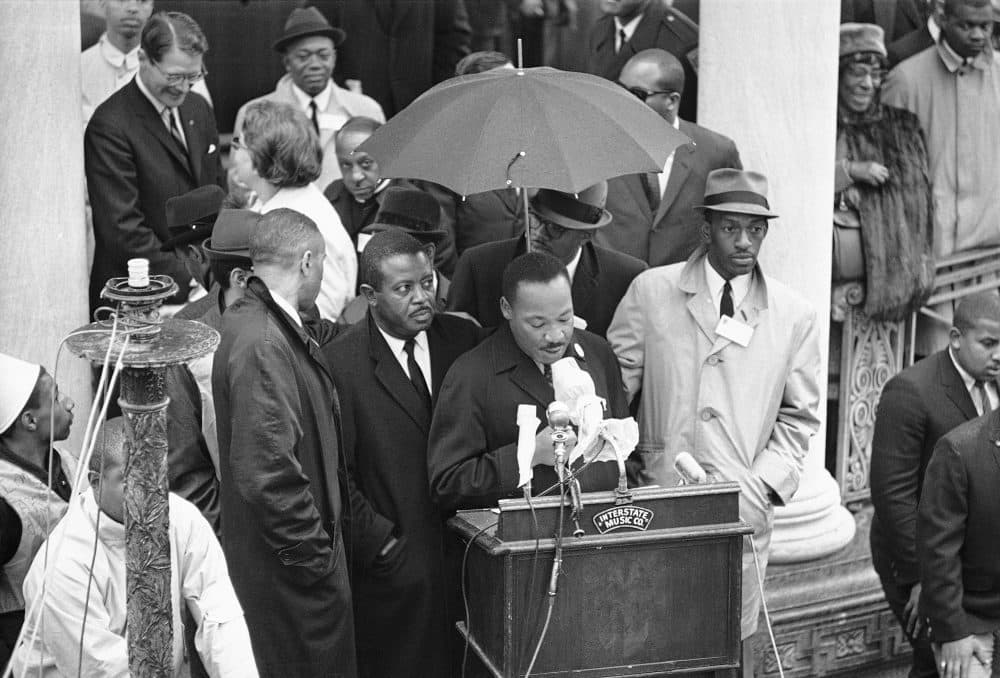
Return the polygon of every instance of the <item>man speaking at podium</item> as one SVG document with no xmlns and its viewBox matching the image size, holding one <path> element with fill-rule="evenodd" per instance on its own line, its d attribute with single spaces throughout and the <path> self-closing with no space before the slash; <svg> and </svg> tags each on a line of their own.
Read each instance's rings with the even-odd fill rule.
<svg viewBox="0 0 1000 678">
<path fill-rule="evenodd" d="M 767 202 L 767 178 L 757 172 L 718 168 L 707 176 L 704 202 L 703 244 L 686 262 L 652 269 L 636 277 L 618 308 L 607 335 L 621 365 L 625 383 L 631 395 L 643 389 L 639 415 L 640 440 L 637 450 L 643 458 L 645 480 L 667 486 L 678 482 L 672 466 L 678 453 L 687 452 L 711 475 L 740 484 L 740 516 L 754 528 L 753 538 L 764 578 L 775 506 L 789 501 L 797 489 L 809 440 L 818 429 L 820 355 L 816 312 L 799 294 L 762 272 L 756 258 L 774 215 Z M 744 541 L 741 637 L 745 640 L 756 630 L 760 598 L 751 543 Z M 744 671 L 750 656 L 744 643 Z"/>
<path fill-rule="evenodd" d="M 629 415 L 620 373 L 614 354 L 604 340 L 584 330 L 574 331 L 574 311 L 568 272 L 561 262 L 550 255 L 534 252 L 515 258 L 503 272 L 501 310 L 507 322 L 481 344 L 458 359 L 446 375 L 438 398 L 429 437 L 428 464 L 432 495 L 444 510 L 495 507 L 499 499 L 518 496 L 517 417 L 519 404 L 536 405 L 538 419 L 544 424 L 546 410 L 554 398 L 550 365 L 569 355 L 593 378 L 597 395 L 607 400 L 606 418 L 624 418 Z M 550 427 L 545 426 L 536 435 L 532 490 L 541 492 L 556 482 Z M 580 473 L 581 490 L 588 491 L 615 489 L 618 477 L 618 466 L 613 462 L 595 462 Z"/>
</svg>

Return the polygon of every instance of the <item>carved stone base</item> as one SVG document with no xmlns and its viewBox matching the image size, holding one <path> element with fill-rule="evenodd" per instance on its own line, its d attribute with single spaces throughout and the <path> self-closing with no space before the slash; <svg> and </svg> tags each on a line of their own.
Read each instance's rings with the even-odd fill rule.
<svg viewBox="0 0 1000 678">
<path fill-rule="evenodd" d="M 910 648 L 898 624 L 885 603 L 878 578 L 871 565 L 869 538 L 871 508 L 867 507 L 855 515 L 857 530 L 849 546 L 825 558 L 804 563 L 768 566 L 766 585 L 766 598 L 786 678 L 804 678 L 818 676 L 903 676 L 910 659 Z M 767 677 L 778 676 L 777 666 L 762 615 L 758 632 L 753 638 L 756 676 Z"/>
<path fill-rule="evenodd" d="M 807 465 L 799 488 L 789 505 L 776 508 L 769 560 L 773 565 L 812 561 L 834 553 L 850 543 L 855 534 L 855 521 L 851 513 L 842 506 L 837 483 L 824 468 Z M 767 573 L 770 578 L 770 567 Z"/>
</svg>

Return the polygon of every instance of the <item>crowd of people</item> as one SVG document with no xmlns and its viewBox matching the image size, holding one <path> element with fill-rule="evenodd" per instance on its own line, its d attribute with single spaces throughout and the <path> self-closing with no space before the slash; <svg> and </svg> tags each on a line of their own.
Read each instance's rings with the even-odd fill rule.
<svg viewBox="0 0 1000 678">
<path fill-rule="evenodd" d="M 740 484 L 740 515 L 755 531 L 743 547 L 741 640 L 757 630 L 762 596 L 753 567 L 766 568 L 775 507 L 789 502 L 798 488 L 810 439 L 820 428 L 820 321 L 810 303 L 757 262 L 773 218 L 766 175 L 744 168 L 736 142 L 696 123 L 697 26 L 686 14 L 658 0 L 602 0 L 586 44 L 589 72 L 613 80 L 690 140 L 671 152 L 661 172 L 613 177 L 577 192 L 514 187 L 465 196 L 419 177 L 387 179 L 362 144 L 402 108 L 398 96 L 417 82 L 345 69 L 339 54 L 346 39 L 378 49 L 373 35 L 349 35 L 315 7 L 295 7 L 273 46 L 287 73 L 238 110 L 226 159 L 205 80 L 206 36 L 191 16 L 154 11 L 152 0 L 105 0 L 106 33 L 82 55 L 85 169 L 95 250 L 89 300 L 91 313 L 108 314 L 101 289 L 136 257 L 180 285 L 163 314 L 207 324 L 222 337 L 216 353 L 166 370 L 174 670 L 196 676 L 451 676 L 462 672 L 460 558 L 445 521 L 457 509 L 490 507 L 520 493 L 517 406 L 534 405 L 540 421 L 554 397 L 552 364 L 568 358 L 589 375 L 610 419 L 637 418 L 640 442 L 628 460 L 629 485 L 676 485 L 675 456 L 688 451 L 709 477 Z M 888 15 L 879 0 L 844 0 L 840 37 L 834 221 L 834 279 L 867 281 L 866 314 L 896 321 L 925 303 L 940 256 L 1000 242 L 996 216 L 997 165 L 989 152 L 1000 107 L 1000 64 L 992 50 L 994 8 L 986 0 L 899 0 Z M 914 647 L 913 676 L 987 676 L 1000 623 L 1000 564 L 996 560 L 1000 350 L 1000 296 L 988 290 L 968 296 L 955 308 L 947 341 L 889 382 L 879 406 L 871 460 L 873 561 L 892 609 Z M 0 354 L 0 661 L 12 657 L 14 675 L 128 675 L 122 480 L 129 443 L 120 417 L 103 422 L 83 493 L 70 489 L 79 456 L 52 444 L 68 439 L 75 405 L 42 366 Z M 577 3 L 526 0 L 498 10 L 511 21 L 483 26 L 490 1 L 440 2 L 445 24 L 479 26 L 478 52 L 452 40 L 430 61 L 458 77 L 513 66 L 501 32 L 525 33 L 576 12 Z M 536 435 L 531 488 L 554 483 L 552 429 L 542 423 Z M 583 491 L 615 489 L 618 464 L 598 461 L 576 469 Z M 753 675 L 751 644 L 744 641 L 743 675 Z M 62 550 L 49 561 L 46 540 Z"/>
</svg>

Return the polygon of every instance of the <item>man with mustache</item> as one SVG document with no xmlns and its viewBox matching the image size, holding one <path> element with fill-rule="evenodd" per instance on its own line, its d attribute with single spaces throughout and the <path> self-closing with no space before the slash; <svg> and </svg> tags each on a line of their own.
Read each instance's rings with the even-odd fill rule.
<svg viewBox="0 0 1000 678">
<path fill-rule="evenodd" d="M 640 439 L 637 451 L 643 458 L 645 480 L 671 486 L 679 481 L 673 466 L 676 454 L 688 451 L 711 475 L 740 484 L 740 515 L 751 527 L 761 568 L 766 568 L 775 506 L 789 502 L 798 487 L 809 440 L 819 428 L 819 332 L 815 310 L 799 294 L 762 272 L 756 258 L 768 230 L 768 220 L 778 217 L 768 208 L 766 176 L 752 171 L 719 168 L 708 175 L 702 207 L 704 212 L 703 243 L 686 262 L 651 269 L 637 276 L 623 299 L 608 330 L 608 338 L 620 362 L 626 388 L 632 397 L 642 388 L 639 416 Z M 760 600 L 751 541 L 744 541 L 742 640 L 756 632 Z M 751 643 L 744 643 L 744 675 L 752 675 Z"/>
<path fill-rule="evenodd" d="M 428 465 L 432 495 L 444 511 L 496 506 L 499 499 L 518 495 L 517 414 L 519 404 L 534 405 L 540 424 L 536 437 L 532 490 L 541 492 L 556 482 L 550 429 L 546 424 L 546 410 L 555 397 L 551 380 L 551 364 L 562 358 L 571 356 L 594 379 L 597 395 L 606 399 L 606 418 L 628 417 L 625 395 L 615 357 L 605 340 L 584 330 L 574 330 L 574 307 L 568 272 L 562 262 L 548 254 L 534 251 L 514 259 L 503 272 L 499 305 L 505 322 L 489 338 L 457 360 L 442 384 L 431 427 Z M 579 476 L 583 491 L 614 489 L 617 481 L 617 466 L 613 461 L 590 464 Z"/>
<path fill-rule="evenodd" d="M 444 556 L 444 518 L 428 494 L 427 449 L 432 407 L 448 369 L 459 355 L 477 345 L 481 331 L 472 321 L 436 312 L 433 248 L 398 228 L 373 234 L 360 258 L 361 293 L 367 304 L 367 315 L 337 340 L 323 347 L 339 392 L 345 460 L 363 500 L 352 504 L 349 541 L 354 573 L 352 586 L 360 677 L 449 676 L 449 649 L 454 632 L 445 602 L 448 593 Z M 392 652 L 386 652 L 385 638 L 392 638 Z"/>
<path fill-rule="evenodd" d="M 918 612 L 921 597 L 920 564 L 917 554 L 917 509 L 922 497 L 926 470 L 938 440 L 958 426 L 995 408 L 998 403 L 997 378 L 1000 373 L 1000 299 L 994 291 L 967 296 L 957 307 L 948 347 L 912 365 L 888 381 L 882 392 L 877 412 L 872 443 L 870 475 L 872 504 L 874 508 L 870 536 L 873 565 L 879 576 L 888 605 L 899 621 L 913 649 L 910 677 L 919 678 L 938 675 L 926 625 Z"/>
</svg>

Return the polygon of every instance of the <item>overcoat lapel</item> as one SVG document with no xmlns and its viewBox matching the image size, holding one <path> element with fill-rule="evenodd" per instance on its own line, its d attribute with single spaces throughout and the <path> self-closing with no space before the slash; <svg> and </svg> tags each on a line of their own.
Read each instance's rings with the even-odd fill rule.
<svg viewBox="0 0 1000 678">
<path fill-rule="evenodd" d="M 374 371 L 376 379 L 386 392 L 414 422 L 425 433 L 429 432 L 431 414 L 426 407 L 379 331 L 369 313 L 367 319 L 368 340 L 371 359 L 375 362 Z M 432 374 L 433 372 L 433 353 L 432 355 Z M 435 395 L 438 389 L 434 388 Z"/>
</svg>

